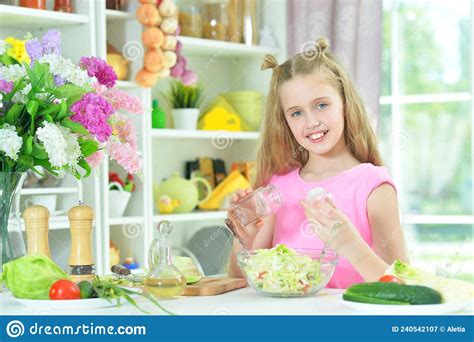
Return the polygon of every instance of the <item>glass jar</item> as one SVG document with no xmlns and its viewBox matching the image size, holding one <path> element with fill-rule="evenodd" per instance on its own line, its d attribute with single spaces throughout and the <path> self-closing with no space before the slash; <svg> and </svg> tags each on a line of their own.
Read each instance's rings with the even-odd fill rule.
<svg viewBox="0 0 474 342">
<path fill-rule="evenodd" d="M 271 184 L 267 186 L 259 188 L 230 207 L 230 219 L 232 220 L 236 219 L 244 226 L 254 223 L 272 213 L 274 213 L 282 206 L 282 196 L 279 190 L 273 185 Z"/>
<path fill-rule="evenodd" d="M 242 19 L 242 39 L 243 43 L 249 46 L 258 45 L 259 35 L 259 26 L 257 14 L 257 4 L 256 0 L 243 0 Z"/>
<path fill-rule="evenodd" d="M 106 3 L 106 8 L 112 10 L 123 11 L 127 11 L 128 7 L 128 0 L 107 0 Z"/>
<path fill-rule="evenodd" d="M 72 4 L 72 0 L 55 0 L 54 11 L 69 13 L 72 13 L 73 11 Z"/>
<path fill-rule="evenodd" d="M 243 4 L 241 0 L 228 0 L 227 10 L 229 18 L 228 33 L 229 41 L 236 43 L 242 43 L 242 16 Z"/>
<path fill-rule="evenodd" d="M 203 38 L 209 39 L 220 40 L 229 40 L 228 36 L 229 16 L 227 11 L 227 7 L 228 1 L 222 0 L 208 0 L 203 2 L 203 27 L 202 34 Z"/>
<path fill-rule="evenodd" d="M 25 7 L 37 9 L 46 9 L 46 0 L 20 0 L 20 5 L 21 7 Z"/>
<path fill-rule="evenodd" d="M 192 0 L 188 0 L 179 3 L 179 23 L 181 31 L 180 34 L 184 36 L 199 38 L 203 37 L 202 36 L 202 18 L 201 9 L 197 2 Z"/>
</svg>

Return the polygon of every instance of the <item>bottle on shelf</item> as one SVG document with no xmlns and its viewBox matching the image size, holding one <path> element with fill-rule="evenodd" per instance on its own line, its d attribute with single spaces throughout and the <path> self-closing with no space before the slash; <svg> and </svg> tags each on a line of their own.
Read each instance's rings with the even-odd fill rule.
<svg viewBox="0 0 474 342">
<path fill-rule="evenodd" d="M 20 4 L 21 7 L 25 7 L 37 9 L 41 9 L 45 10 L 46 8 L 46 0 L 20 0 L 19 4 Z"/>
<path fill-rule="evenodd" d="M 73 11 L 72 4 L 72 0 L 55 0 L 54 7 L 54 11 L 69 13 L 72 13 Z"/>
<path fill-rule="evenodd" d="M 166 127 L 166 115 L 163 110 L 159 107 L 158 99 L 154 99 L 152 102 L 152 128 L 157 128 L 157 129 Z"/>
</svg>

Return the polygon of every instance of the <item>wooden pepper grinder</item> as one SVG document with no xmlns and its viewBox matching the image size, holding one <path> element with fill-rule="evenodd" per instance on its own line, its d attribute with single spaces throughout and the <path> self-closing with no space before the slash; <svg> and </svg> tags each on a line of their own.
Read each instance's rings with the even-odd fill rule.
<svg viewBox="0 0 474 342">
<path fill-rule="evenodd" d="M 94 278 L 94 262 L 92 254 L 92 226 L 94 217 L 94 213 L 91 207 L 84 205 L 79 205 L 70 209 L 68 215 L 70 223 L 71 239 L 71 251 L 69 260 L 69 264 L 71 268 L 71 273 L 70 271 L 72 281 L 78 282 L 83 280 L 92 281 Z"/>
<path fill-rule="evenodd" d="M 38 205 L 33 205 L 24 210 L 23 215 L 25 222 L 25 229 L 27 237 L 27 255 L 41 253 L 52 259 L 49 246 L 48 234 L 50 213 L 48 209 L 44 206 Z"/>
</svg>

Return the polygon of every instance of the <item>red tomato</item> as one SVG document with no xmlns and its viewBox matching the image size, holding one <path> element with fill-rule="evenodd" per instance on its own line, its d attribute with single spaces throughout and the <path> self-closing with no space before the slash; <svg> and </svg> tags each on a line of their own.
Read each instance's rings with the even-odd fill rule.
<svg viewBox="0 0 474 342">
<path fill-rule="evenodd" d="M 50 300 L 65 300 L 80 299 L 80 290 L 78 286 L 73 282 L 65 279 L 61 279 L 52 284 L 50 289 L 49 296 Z"/>
<path fill-rule="evenodd" d="M 402 280 L 394 276 L 390 275 L 383 275 L 379 280 L 379 282 L 392 282 L 401 284 L 405 283 Z"/>
</svg>

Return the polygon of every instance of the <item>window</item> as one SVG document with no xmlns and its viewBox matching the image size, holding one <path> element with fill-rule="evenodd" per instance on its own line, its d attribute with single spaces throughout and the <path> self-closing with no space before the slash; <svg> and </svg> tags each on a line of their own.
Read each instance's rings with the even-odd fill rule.
<svg viewBox="0 0 474 342">
<path fill-rule="evenodd" d="M 443 0 L 384 0 L 381 116 L 378 134 L 380 147 L 385 164 L 390 169 L 398 187 L 404 228 L 412 262 L 431 271 L 473 281 L 474 258 L 472 252 L 474 246 L 472 237 L 474 221 L 473 210 L 473 141 L 472 137 L 473 117 L 472 61 L 474 0 L 459 0 L 454 3 Z M 449 273 L 449 269 L 457 271 Z"/>
</svg>

